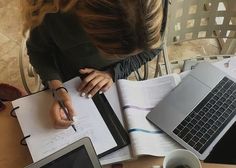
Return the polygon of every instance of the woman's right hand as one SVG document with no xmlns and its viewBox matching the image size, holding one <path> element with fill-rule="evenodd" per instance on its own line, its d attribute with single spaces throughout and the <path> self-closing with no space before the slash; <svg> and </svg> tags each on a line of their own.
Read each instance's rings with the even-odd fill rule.
<svg viewBox="0 0 236 168">
<path fill-rule="evenodd" d="M 54 127 L 57 128 L 67 128 L 72 125 L 73 121 L 68 120 L 68 119 L 65 114 L 63 110 L 59 104 L 55 99 L 51 107 L 49 113 L 50 111 L 51 118 L 53 122 Z M 75 113 L 73 108 L 71 98 L 70 96 L 65 89 L 60 89 L 56 91 L 58 96 L 63 102 L 68 112 L 69 117 L 72 119 Z M 53 88 L 59 88 L 54 86 Z"/>
</svg>

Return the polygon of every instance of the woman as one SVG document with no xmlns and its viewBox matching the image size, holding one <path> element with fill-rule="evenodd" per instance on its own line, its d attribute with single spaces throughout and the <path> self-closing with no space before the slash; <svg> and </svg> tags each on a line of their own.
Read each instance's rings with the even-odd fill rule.
<svg viewBox="0 0 236 168">
<path fill-rule="evenodd" d="M 45 85 L 49 84 L 50 89 L 56 89 L 68 110 L 71 117 L 75 114 L 71 102 L 70 98 L 63 86 L 63 82 L 80 75 L 86 76 L 78 87 L 81 96 L 86 96 L 90 98 L 98 92 L 104 92 L 112 85 L 113 81 L 122 78 L 126 78 L 133 70 L 137 69 L 143 64 L 155 57 L 160 52 L 157 48 L 159 44 L 162 19 L 163 13 L 161 0 L 23 0 L 24 26 L 24 32 L 30 30 L 30 35 L 27 44 L 27 48 L 30 62 L 40 76 Z M 59 104 L 55 100 L 50 112 L 56 128 L 66 128 L 73 123 L 67 120 L 60 108 Z"/>
</svg>

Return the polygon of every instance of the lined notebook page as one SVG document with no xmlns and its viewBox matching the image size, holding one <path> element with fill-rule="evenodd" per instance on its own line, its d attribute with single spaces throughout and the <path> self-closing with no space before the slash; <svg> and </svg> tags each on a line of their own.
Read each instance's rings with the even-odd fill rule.
<svg viewBox="0 0 236 168">
<path fill-rule="evenodd" d="M 92 100 L 79 96 L 79 94 L 76 90 L 76 85 L 77 87 L 81 79 L 75 78 L 65 84 L 71 96 L 73 105 L 76 112 L 76 120 L 75 124 L 77 131 L 76 133 L 70 126 L 68 129 L 57 129 L 53 128 L 52 122 L 50 118 L 49 109 L 53 101 L 53 99 L 50 91 L 45 91 L 13 101 L 12 103 L 14 107 L 21 107 L 15 111 L 22 130 L 24 135 L 24 136 L 31 135 L 26 140 L 28 147 L 34 162 L 35 162 L 74 142 L 79 139 L 86 136 L 90 137 L 95 149 L 96 153 L 99 154 L 104 152 L 118 145 L 116 144 L 114 139 L 100 114 Z"/>
</svg>

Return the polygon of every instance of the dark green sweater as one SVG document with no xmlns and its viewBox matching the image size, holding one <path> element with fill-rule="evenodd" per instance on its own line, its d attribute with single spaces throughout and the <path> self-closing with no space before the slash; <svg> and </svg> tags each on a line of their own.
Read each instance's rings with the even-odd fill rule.
<svg viewBox="0 0 236 168">
<path fill-rule="evenodd" d="M 98 51 L 95 47 L 89 40 L 79 23 L 75 16 L 71 14 L 54 13 L 50 14 L 47 14 L 42 24 L 31 31 L 29 39 L 27 41 L 27 48 L 30 61 L 36 71 L 40 76 L 43 81 L 55 80 L 56 79 L 60 80 L 64 82 L 79 75 L 79 68 L 94 68 L 98 70 L 110 70 L 113 74 L 113 80 L 115 80 L 123 78 L 127 78 L 130 73 L 139 67 L 159 54 L 160 48 L 152 51 L 144 51 L 143 53 L 133 56 L 127 58 L 121 61 L 115 60 L 107 60 L 99 55 Z"/>
</svg>

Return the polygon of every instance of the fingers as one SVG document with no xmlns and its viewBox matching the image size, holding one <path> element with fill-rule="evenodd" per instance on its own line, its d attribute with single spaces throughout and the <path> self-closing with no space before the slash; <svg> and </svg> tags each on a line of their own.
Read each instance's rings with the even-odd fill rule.
<svg viewBox="0 0 236 168">
<path fill-rule="evenodd" d="M 111 75 L 110 76 L 109 72 L 104 71 L 100 71 L 88 68 L 86 68 L 79 72 L 89 73 L 82 81 L 79 86 L 78 89 L 79 92 L 81 92 L 81 96 L 83 96 L 87 95 L 88 98 L 90 98 L 94 96 L 98 91 L 104 92 L 109 89 L 109 88 L 112 84 L 113 83 Z"/>
<path fill-rule="evenodd" d="M 64 89 L 62 90 L 58 90 L 57 92 L 59 96 L 63 101 L 63 103 L 69 115 L 69 118 L 72 119 L 75 114 L 74 108 L 73 108 L 71 99 L 68 93 Z"/>
<path fill-rule="evenodd" d="M 111 86 L 113 82 L 113 81 L 107 78 L 105 78 L 101 76 L 97 77 L 90 81 L 83 89 L 83 94 L 84 92 L 86 96 L 87 94 L 89 98 L 93 97 L 97 92 L 101 91 L 102 93 L 108 90 Z"/>
<path fill-rule="evenodd" d="M 79 93 L 80 91 L 81 93 L 82 89 L 83 91 L 86 86 L 87 85 L 89 84 L 87 83 L 91 83 L 89 82 L 95 78 L 96 77 L 100 75 L 95 71 L 91 71 L 93 72 L 90 72 L 88 76 L 85 76 L 87 77 L 83 79 L 78 88 Z"/>
<path fill-rule="evenodd" d="M 55 102 L 55 104 L 54 102 L 50 111 L 51 117 L 53 121 L 54 127 L 57 128 L 67 128 L 72 125 L 73 121 L 69 121 L 66 116 L 64 112 L 61 107 L 60 107 L 58 103 Z"/>
<path fill-rule="evenodd" d="M 64 101 L 65 106 L 71 119 L 72 119 L 75 114 L 75 112 L 73 106 L 72 107 L 71 101 Z"/>
<path fill-rule="evenodd" d="M 111 79 L 109 82 L 100 89 L 101 93 L 104 93 L 105 92 L 112 86 L 113 82 Z"/>
<path fill-rule="evenodd" d="M 84 91 L 87 95 L 91 95 L 91 97 L 93 96 L 105 86 L 109 81 L 109 80 L 105 78 L 105 79 L 101 77 L 102 78 L 97 78 L 90 82 L 90 87 L 88 84 L 88 88 L 87 86 Z"/>
</svg>

